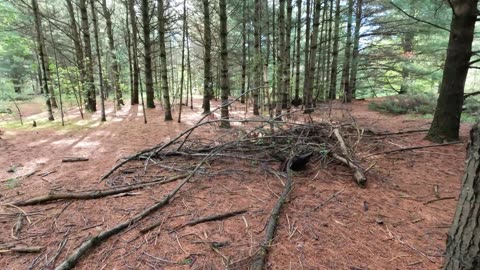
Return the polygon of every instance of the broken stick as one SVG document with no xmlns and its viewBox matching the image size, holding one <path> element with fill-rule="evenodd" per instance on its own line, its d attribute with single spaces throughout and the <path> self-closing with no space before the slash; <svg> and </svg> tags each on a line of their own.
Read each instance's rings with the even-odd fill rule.
<svg viewBox="0 0 480 270">
<path fill-rule="evenodd" d="M 193 226 L 198 224 L 207 222 L 211 221 L 215 221 L 222 220 L 228 218 L 245 213 L 248 211 L 245 209 L 243 210 L 241 210 L 228 213 L 224 213 L 222 214 L 209 216 L 198 219 L 179 226 L 174 229 L 175 230 L 176 230 L 189 226 Z"/>
<path fill-rule="evenodd" d="M 88 158 L 80 157 L 66 157 L 62 159 L 62 162 L 82 162 L 90 160 Z"/>
</svg>

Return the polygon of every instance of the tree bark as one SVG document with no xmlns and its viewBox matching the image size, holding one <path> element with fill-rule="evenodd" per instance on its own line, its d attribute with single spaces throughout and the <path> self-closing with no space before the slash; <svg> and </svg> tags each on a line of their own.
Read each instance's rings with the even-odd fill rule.
<svg viewBox="0 0 480 270">
<path fill-rule="evenodd" d="M 345 51 L 345 55 L 343 67 L 342 72 L 342 78 L 341 83 L 342 81 L 341 89 L 343 89 L 344 95 L 344 102 L 348 103 L 352 102 L 352 92 L 350 88 L 350 66 L 351 62 L 352 32 L 352 21 L 354 1 L 352 0 L 348 0 L 348 4 L 347 27 L 347 31 L 346 35 L 347 35 Z"/>
<path fill-rule="evenodd" d="M 147 108 L 155 108 L 154 99 L 152 67 L 152 55 L 151 51 L 150 28 L 149 4 L 149 0 L 141 0 L 141 9 L 143 29 L 144 56 L 145 71 L 144 69 L 145 76 L 146 98 Z"/>
<path fill-rule="evenodd" d="M 464 99 L 464 88 L 472 54 L 472 43 L 474 35 L 475 25 L 478 15 L 477 0 L 458 0 L 452 1 L 453 12 L 447 53 L 440 92 L 432 124 L 427 136 L 432 141 L 438 142 L 445 141 L 454 141 L 459 139 L 460 121 Z"/>
<path fill-rule="evenodd" d="M 242 65 L 241 86 L 241 103 L 244 104 L 245 102 L 246 80 L 246 69 L 247 63 L 246 65 L 247 51 L 247 39 L 246 26 L 247 20 L 246 7 L 247 1 L 243 1 L 242 10 L 243 14 L 242 29 Z"/>
<path fill-rule="evenodd" d="M 93 60 L 91 44 L 90 37 L 90 31 L 89 27 L 88 14 L 86 0 L 80 0 L 79 5 L 81 16 L 81 25 L 83 37 L 84 45 L 84 59 L 86 86 L 84 86 L 86 91 L 86 104 L 85 108 L 92 112 L 96 112 L 96 97 L 94 81 L 93 68 Z"/>
<path fill-rule="evenodd" d="M 261 0 L 255 0 L 254 15 L 254 19 L 253 23 L 254 27 L 254 46 L 255 52 L 254 63 L 254 74 L 253 107 L 253 115 L 259 115 L 259 94 L 261 86 L 262 86 L 261 81 L 262 74 L 261 69 L 262 64 L 261 43 L 261 32 L 260 28 L 261 28 L 260 22 L 261 12 Z"/>
<path fill-rule="evenodd" d="M 301 104 L 301 101 L 299 96 L 300 88 L 300 69 L 301 53 L 300 55 L 301 49 L 301 12 L 302 0 L 298 0 L 296 1 L 297 9 L 297 18 L 296 22 L 297 26 L 296 41 L 296 45 L 295 66 L 295 93 L 293 101 L 292 99 L 292 103 L 295 107 Z"/>
<path fill-rule="evenodd" d="M 43 87 L 44 93 L 46 97 L 46 103 L 48 111 L 48 120 L 53 121 L 54 119 L 50 98 L 50 94 L 47 76 L 47 70 L 44 51 L 45 48 L 41 22 L 41 17 L 39 9 L 37 0 L 32 0 L 31 2 L 34 15 L 36 31 L 37 44 L 41 67 L 43 79 Z"/>
<path fill-rule="evenodd" d="M 228 62 L 228 54 L 227 39 L 228 35 L 227 26 L 227 19 L 226 0 L 219 0 L 220 20 L 220 34 L 221 52 L 220 50 L 221 58 L 221 100 L 222 104 L 221 113 L 221 119 L 226 121 L 222 121 L 220 127 L 225 128 L 230 128 L 230 124 L 228 121 L 229 117 L 228 102 L 228 97 L 230 88 L 229 85 Z"/>
<path fill-rule="evenodd" d="M 96 48 L 97 57 L 99 73 L 100 99 L 101 97 L 101 122 L 106 121 L 105 108 L 105 91 L 103 81 L 103 74 L 101 58 L 101 51 L 99 42 L 98 31 L 99 33 L 98 26 L 97 17 L 95 7 L 95 2 L 94 0 L 90 0 L 90 4 L 91 8 L 92 18 L 94 29 L 94 36 Z"/>
<path fill-rule="evenodd" d="M 291 88 L 291 72 L 290 68 L 291 60 L 290 53 L 291 55 L 291 44 L 292 16 L 292 12 L 293 8 L 292 3 L 293 0 L 286 0 L 286 7 L 287 11 L 285 21 L 285 32 L 286 32 L 285 36 L 284 69 L 284 94 L 282 104 L 283 108 L 290 110 Z"/>
<path fill-rule="evenodd" d="M 321 0 L 315 0 L 314 7 L 314 13 L 312 34 L 311 38 L 310 47 L 308 67 L 309 71 L 307 72 L 308 76 L 306 86 L 306 92 L 307 96 L 305 98 L 305 106 L 304 113 L 309 113 L 313 112 L 313 86 L 314 78 L 316 67 L 316 57 L 315 59 L 318 43 L 318 39 L 320 19 L 321 5 Z"/>
<path fill-rule="evenodd" d="M 350 80 L 350 87 L 352 94 L 352 98 L 356 98 L 357 78 L 358 67 L 359 61 L 359 50 L 360 32 L 362 21 L 363 0 L 357 0 L 355 25 L 354 36 L 353 48 L 352 57 L 352 64 Z"/>
<path fill-rule="evenodd" d="M 339 40 L 339 36 L 340 14 L 340 0 L 336 0 L 335 21 L 333 42 L 332 57 L 331 69 L 330 78 L 330 83 L 329 96 L 332 100 L 336 98 L 337 73 L 338 66 Z"/>
<path fill-rule="evenodd" d="M 139 74 L 138 51 L 138 29 L 136 21 L 136 14 L 134 6 L 135 4 L 135 0 L 127 0 L 129 5 L 128 7 L 129 9 L 130 19 L 132 34 L 131 42 L 132 48 L 132 53 L 133 75 L 133 87 L 131 93 L 131 105 L 139 104 Z"/>
<path fill-rule="evenodd" d="M 282 109 L 286 108 L 286 104 L 283 104 L 285 100 L 283 97 L 286 95 L 283 75 L 284 68 L 284 64 L 285 55 L 284 57 L 285 49 L 285 0 L 279 0 L 278 28 L 279 34 L 279 39 L 277 51 L 277 88 L 276 107 L 275 111 L 275 115 L 278 119 L 282 113 Z"/>
<path fill-rule="evenodd" d="M 459 269 L 466 270 L 480 269 L 480 251 L 479 247 L 480 239 L 480 224 L 478 221 L 480 218 L 480 184 L 479 180 L 480 162 L 480 122 L 476 123 L 470 133 L 470 143 L 468 147 L 468 155 L 464 174 L 462 182 L 462 187 L 457 206 L 453 222 L 448 235 L 444 269 L 449 270 L 455 270 Z"/>
<path fill-rule="evenodd" d="M 81 93 L 84 89 L 85 80 L 85 76 L 84 56 L 83 51 L 82 44 L 75 17 L 75 13 L 73 5 L 71 0 L 66 0 L 68 10 L 70 19 L 70 24 L 72 40 L 74 44 L 76 60 L 77 67 L 79 71 L 80 77 L 80 81 Z"/>
<path fill-rule="evenodd" d="M 165 38 L 165 27 L 164 4 L 164 0 L 157 0 L 158 10 L 159 38 L 160 52 L 160 63 L 162 83 L 162 87 L 164 107 L 165 115 L 163 120 L 168 121 L 174 120 L 171 113 L 171 108 L 169 92 L 168 77 L 168 72 L 166 51 Z"/>
<path fill-rule="evenodd" d="M 212 97 L 213 87 L 212 73 L 211 60 L 211 36 L 210 19 L 209 0 L 203 0 L 203 4 L 204 28 L 204 82 L 203 105 L 203 113 L 206 114 L 210 112 L 210 101 Z"/>
<path fill-rule="evenodd" d="M 108 9 L 107 5 L 106 0 L 102 0 L 102 4 L 103 14 L 106 21 L 106 29 L 111 57 L 111 67 L 113 78 L 113 84 L 115 93 L 116 101 L 116 105 L 119 110 L 124 103 L 122 96 L 122 92 L 120 86 L 120 77 L 119 66 L 117 58 L 116 53 L 115 43 L 113 35 L 112 20 L 111 21 L 112 12 Z"/>
</svg>

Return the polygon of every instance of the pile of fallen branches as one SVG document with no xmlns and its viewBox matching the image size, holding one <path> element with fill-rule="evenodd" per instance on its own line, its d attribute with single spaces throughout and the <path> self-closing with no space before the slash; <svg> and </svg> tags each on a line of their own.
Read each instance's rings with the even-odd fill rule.
<svg viewBox="0 0 480 270">
<path fill-rule="evenodd" d="M 227 120 L 233 123 L 245 124 L 242 128 L 218 129 L 216 138 L 205 138 L 205 136 L 191 136 L 195 132 L 205 132 L 217 127 L 221 120 L 208 120 L 204 116 L 196 125 L 183 132 L 171 141 L 138 152 L 117 162 L 113 168 L 102 176 L 101 181 L 105 181 L 109 188 L 98 190 L 89 190 L 72 192 L 52 193 L 35 198 L 11 203 L 14 207 L 47 203 L 60 200 L 84 200 L 95 199 L 122 194 L 139 189 L 179 181 L 177 185 L 161 199 L 130 218 L 86 240 L 63 261 L 56 269 L 71 269 L 87 253 L 106 240 L 136 224 L 154 212 L 168 205 L 181 189 L 193 180 L 196 175 L 205 174 L 215 175 L 210 169 L 212 163 L 221 164 L 227 160 L 239 160 L 244 161 L 256 168 L 266 168 L 285 180 L 284 189 L 271 213 L 266 225 L 267 231 L 264 239 L 261 243 L 251 265 L 251 269 L 262 269 L 277 226 L 279 215 L 294 182 L 291 171 L 303 170 L 320 163 L 325 166 L 334 162 L 350 168 L 353 178 L 359 186 L 365 187 L 367 180 L 365 173 L 355 154 L 355 150 L 362 137 L 358 128 L 351 124 L 337 124 L 330 122 L 312 122 L 303 123 L 273 119 L 263 120 Z M 240 211 L 224 214 L 219 217 L 206 217 L 206 221 L 218 218 L 227 218 L 235 214 L 245 212 Z M 156 226 L 152 225 L 140 231 L 141 234 Z M 154 179 L 145 181 L 147 175 L 153 175 Z"/>
</svg>

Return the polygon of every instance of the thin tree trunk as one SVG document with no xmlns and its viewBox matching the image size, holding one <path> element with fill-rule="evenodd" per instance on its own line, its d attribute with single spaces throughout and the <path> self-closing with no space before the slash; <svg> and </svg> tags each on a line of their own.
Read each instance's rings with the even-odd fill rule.
<svg viewBox="0 0 480 270">
<path fill-rule="evenodd" d="M 352 21 L 354 0 L 348 0 L 348 4 L 347 27 L 347 35 L 345 51 L 345 56 L 343 65 L 342 76 L 342 81 L 341 90 L 343 90 L 344 96 L 344 102 L 348 103 L 352 102 L 352 92 L 350 88 L 350 68 L 351 58 L 352 36 L 351 38 L 352 32 Z"/>
<path fill-rule="evenodd" d="M 38 50 L 41 66 L 43 78 L 43 85 L 44 93 L 46 97 L 46 103 L 48 111 L 48 120 L 53 121 L 54 119 L 51 103 L 50 96 L 49 98 L 50 93 L 49 88 L 47 77 L 47 69 L 45 61 L 44 49 L 44 42 L 41 21 L 41 17 L 39 9 L 37 0 L 32 0 L 31 2 L 34 15 L 36 31 L 36 34 Z"/>
<path fill-rule="evenodd" d="M 261 43 L 261 35 L 260 24 L 261 8 L 261 4 L 260 0 L 255 0 L 254 15 L 254 46 L 255 50 L 254 65 L 254 79 L 253 102 L 253 115 L 259 115 L 259 94 L 261 86 L 261 75 L 262 73 L 261 68 L 262 64 Z"/>
<path fill-rule="evenodd" d="M 210 112 L 210 101 L 213 95 L 213 82 L 212 78 L 211 55 L 211 36 L 210 19 L 209 0 L 203 0 L 204 31 L 204 80 L 203 103 L 202 108 L 203 106 L 203 113 L 206 114 Z"/>
<path fill-rule="evenodd" d="M 125 42 L 127 49 L 128 58 L 129 70 L 130 87 L 131 99 L 133 96 L 134 87 L 133 70 L 133 58 L 130 29 L 129 16 L 130 12 L 125 12 L 126 16 L 125 25 L 126 34 L 125 35 Z M 125 6 L 126 10 L 129 10 L 129 1 L 125 1 Z"/>
<path fill-rule="evenodd" d="M 180 103 L 178 119 L 178 123 L 182 122 L 181 121 L 181 118 L 183 98 L 184 81 L 185 61 L 185 51 L 186 31 L 186 16 L 187 18 L 186 12 L 187 14 L 186 7 L 186 0 L 184 0 L 183 5 L 183 19 L 182 48 L 181 72 L 180 89 Z M 187 95 L 187 101 L 188 99 L 188 93 Z"/>
<path fill-rule="evenodd" d="M 335 18 L 334 25 L 335 23 L 334 30 L 333 45 L 332 58 L 330 84 L 329 95 L 330 99 L 335 99 L 336 97 L 337 76 L 339 47 L 339 37 L 340 15 L 340 0 L 336 0 Z"/>
<path fill-rule="evenodd" d="M 286 33 L 285 37 L 284 68 L 284 81 L 285 87 L 284 91 L 283 104 L 284 108 L 288 110 L 290 109 L 291 89 L 291 72 L 290 67 L 291 61 L 291 38 L 292 12 L 293 8 L 292 3 L 293 0 L 286 0 L 287 7 L 287 14 L 285 20 L 285 29 Z"/>
<path fill-rule="evenodd" d="M 97 57 L 99 73 L 100 99 L 101 97 L 101 121 L 106 121 L 105 108 L 105 91 L 103 81 L 103 74 L 101 58 L 101 51 L 99 41 L 98 32 L 99 32 L 98 28 L 97 15 L 96 16 L 95 2 L 94 0 L 90 0 L 91 9 L 93 25 L 94 27 L 94 36 L 96 48 Z"/>
<path fill-rule="evenodd" d="M 359 50 L 360 32 L 362 20 L 363 0 L 357 0 L 356 7 L 356 16 L 355 23 L 354 38 L 352 58 L 352 64 L 350 82 L 350 86 L 352 94 L 352 98 L 356 98 L 357 82 L 357 75 L 359 60 Z"/>
<path fill-rule="evenodd" d="M 86 0 L 79 0 L 79 7 L 81 14 L 81 25 L 83 37 L 84 45 L 84 58 L 85 62 L 84 64 L 85 68 L 86 84 L 85 90 L 86 94 L 86 108 L 88 111 L 95 112 L 96 110 L 96 97 L 94 81 L 93 68 L 93 61 L 92 50 L 90 40 L 90 33 Z"/>
<path fill-rule="evenodd" d="M 278 17 L 279 39 L 279 45 L 277 51 L 277 79 L 278 83 L 277 96 L 277 101 L 276 106 L 275 115 L 279 120 L 283 108 L 286 108 L 286 104 L 283 103 L 287 100 L 283 99 L 286 95 L 286 88 L 284 84 L 284 75 L 285 55 L 285 0 L 279 0 L 279 13 Z"/>
<path fill-rule="evenodd" d="M 54 53 L 55 66 L 57 81 L 59 92 L 60 109 L 61 119 L 61 123 L 63 127 L 64 125 L 64 115 L 63 106 L 62 93 L 62 89 L 60 79 L 59 70 L 59 66 L 57 54 L 56 49 L 56 44 L 53 35 L 52 27 L 51 23 L 49 24 L 50 36 L 52 44 L 53 53 Z"/>
<path fill-rule="evenodd" d="M 266 19 L 267 17 L 265 29 L 266 27 L 266 53 L 263 70 L 264 76 L 264 88 L 266 95 L 268 108 L 269 116 L 273 117 L 273 110 L 271 102 L 270 90 L 269 83 L 269 62 L 271 49 L 270 48 L 270 31 L 271 31 L 269 23 L 270 22 L 269 18 L 270 18 L 268 2 L 266 0 L 265 3 L 264 9 L 265 8 L 264 14 L 266 14 Z"/>
<path fill-rule="evenodd" d="M 241 67 L 242 65 L 241 84 L 241 96 L 240 100 L 243 105 L 245 102 L 246 79 L 246 69 L 247 63 L 246 65 L 247 57 L 247 38 L 246 27 L 247 21 L 246 6 L 248 1 L 243 1 L 242 10 L 243 14 L 242 27 L 242 62 Z"/>
<path fill-rule="evenodd" d="M 309 64 L 309 58 L 310 38 L 311 7 L 311 1 L 307 1 L 306 5 L 306 24 L 305 37 L 304 58 L 304 75 L 303 96 L 303 102 L 305 106 L 305 108 L 308 108 L 307 99 L 308 95 L 309 97 L 308 89 L 309 71 L 310 73 Z"/>
<path fill-rule="evenodd" d="M 297 18 L 296 25 L 297 23 L 296 42 L 296 47 L 297 49 L 295 57 L 296 61 L 295 62 L 296 69 L 295 67 L 295 95 L 293 100 L 292 103 L 294 106 L 298 106 L 301 104 L 301 100 L 299 96 L 300 90 L 300 72 L 301 50 L 301 12 L 302 0 L 298 0 L 296 1 L 297 9 Z"/>
<path fill-rule="evenodd" d="M 220 126 L 223 128 L 230 128 L 230 124 L 228 121 L 229 117 L 228 102 L 228 96 L 230 88 L 229 85 L 228 62 L 228 56 L 227 37 L 228 33 L 227 28 L 227 19 L 226 0 L 219 0 L 220 20 L 220 34 L 221 52 L 220 50 L 221 58 L 221 99 L 222 103 L 221 114 L 221 119 L 226 121 L 222 121 Z"/>
<path fill-rule="evenodd" d="M 84 57 L 82 45 L 80 35 L 77 27 L 77 23 L 75 17 L 75 13 L 74 8 L 72 2 L 72 0 L 66 0 L 68 12 L 69 12 L 70 22 L 71 33 L 73 44 L 75 49 L 76 63 L 80 74 L 81 90 L 83 91 L 84 86 L 85 82 L 85 76 Z"/>
<path fill-rule="evenodd" d="M 309 70 L 308 75 L 308 82 L 306 86 L 307 88 L 307 95 L 305 99 L 305 106 L 304 113 L 309 113 L 313 112 L 313 86 L 314 78 L 316 67 L 316 57 L 315 59 L 318 44 L 319 24 L 321 8 L 321 0 L 315 0 L 314 9 L 314 14 L 312 34 L 311 38 L 310 47 L 308 67 Z"/>
<path fill-rule="evenodd" d="M 136 21 L 135 0 L 127 0 L 129 4 L 128 8 L 129 8 L 131 28 L 132 32 L 132 37 L 131 41 L 132 49 L 132 53 L 133 75 L 133 87 L 131 93 L 131 105 L 139 104 L 139 76 L 140 70 L 138 60 L 138 29 Z"/>
<path fill-rule="evenodd" d="M 165 28 L 164 5 L 164 0 L 157 0 L 158 12 L 159 35 L 160 55 L 160 63 L 161 69 L 162 87 L 164 107 L 165 114 L 164 119 L 165 121 L 169 121 L 173 120 L 171 109 L 169 90 L 168 79 L 168 72 L 166 51 L 165 36 Z"/>
<path fill-rule="evenodd" d="M 115 93 L 116 103 L 117 108 L 120 109 L 124 103 L 120 86 L 120 78 L 119 65 L 116 54 L 115 41 L 114 41 L 111 17 L 113 12 L 109 10 L 107 6 L 106 0 L 102 0 L 103 15 L 106 21 L 106 29 L 111 57 L 111 67 L 113 78 L 113 84 Z"/>
<path fill-rule="evenodd" d="M 141 0 L 141 10 L 143 30 L 144 57 L 144 64 L 145 66 L 144 71 L 145 77 L 146 99 L 146 104 L 147 108 L 155 108 L 154 99 L 153 81 L 152 68 L 152 55 L 151 51 L 150 28 L 149 2 L 150 0 Z"/>
</svg>

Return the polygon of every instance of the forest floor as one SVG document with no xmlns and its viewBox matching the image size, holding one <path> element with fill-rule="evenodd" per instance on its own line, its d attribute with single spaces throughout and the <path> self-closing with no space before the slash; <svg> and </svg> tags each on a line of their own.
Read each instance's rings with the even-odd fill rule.
<svg viewBox="0 0 480 270">
<path fill-rule="evenodd" d="M 375 164 L 369 172 L 367 188 L 361 189 L 355 184 L 349 169 L 333 163 L 323 167 L 317 162 L 308 163 L 306 170 L 293 173 L 294 186 L 280 215 L 278 228 L 267 258 L 267 267 L 273 269 L 438 269 L 442 266 L 447 232 L 453 217 L 463 171 L 469 125 L 461 125 L 462 144 L 376 155 L 370 154 L 406 147 L 431 144 L 424 140 L 425 132 L 378 137 L 363 142 L 357 153 L 365 167 Z M 83 121 L 74 109 L 68 110 L 66 127 L 39 121 L 36 128 L 31 127 L 32 120 L 46 117 L 36 104 L 21 104 L 26 126 L 20 127 L 16 124 L 0 124 L 0 208 L 0 269 L 53 269 L 86 239 L 127 219 L 159 200 L 177 184 L 171 183 L 95 200 L 70 200 L 17 208 L 8 203 L 54 192 L 102 189 L 109 183 L 98 181 L 120 158 L 171 139 L 201 118 L 199 100 L 194 109 L 183 109 L 182 123 L 164 122 L 161 108 L 147 110 L 148 124 L 144 125 L 142 107 L 126 105 L 117 113 L 108 105 L 107 122 L 100 123 L 98 114 L 87 115 Z M 201 174 L 183 188 L 167 206 L 153 213 L 136 225 L 102 243 L 81 259 L 76 269 L 223 269 L 227 260 L 231 269 L 248 269 L 249 262 L 265 235 L 265 226 L 272 208 L 283 189 L 281 180 L 254 170 L 258 166 L 225 159 L 222 163 L 213 162 L 210 166 L 223 165 L 213 174 Z M 369 111 L 367 101 L 357 101 L 347 106 L 337 103 L 337 117 L 350 121 L 353 115 L 358 126 L 380 132 L 391 132 L 429 128 L 429 120 L 407 116 L 395 116 Z M 177 226 L 201 217 L 245 209 L 247 213 L 219 221 L 214 221 L 183 228 Z M 43 246 L 40 253 L 21 253 L 9 251 L 10 245 Z M 215 137 L 220 128 L 212 125 L 195 135 L 204 138 Z M 84 162 L 63 163 L 63 157 L 84 157 L 90 159 Z M 156 176 L 142 174 L 138 171 L 121 179 L 151 178 Z M 160 226 L 143 235 L 138 231 L 159 220 Z M 231 107 L 238 117 L 243 116 L 243 106 L 236 104 Z M 28 215 L 18 231 L 16 225 L 21 213 Z M 323 117 L 322 112 L 315 112 L 313 119 Z M 294 120 L 301 122 L 307 120 L 301 115 Z M 234 126 L 239 133 L 242 126 Z M 135 163 L 137 170 L 143 163 Z"/>
</svg>

